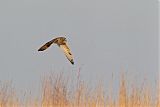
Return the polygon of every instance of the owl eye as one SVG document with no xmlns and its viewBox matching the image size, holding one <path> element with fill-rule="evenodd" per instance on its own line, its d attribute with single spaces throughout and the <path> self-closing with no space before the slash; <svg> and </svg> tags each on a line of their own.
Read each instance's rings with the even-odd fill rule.
<svg viewBox="0 0 160 107">
<path fill-rule="evenodd" d="M 71 55 L 72 55 L 70 52 L 68 53 Z"/>
</svg>

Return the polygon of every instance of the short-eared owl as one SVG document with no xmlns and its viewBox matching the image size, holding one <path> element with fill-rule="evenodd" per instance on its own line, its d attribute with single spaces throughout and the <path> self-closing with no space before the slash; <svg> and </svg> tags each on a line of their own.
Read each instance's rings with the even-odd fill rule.
<svg viewBox="0 0 160 107">
<path fill-rule="evenodd" d="M 67 41 L 65 37 L 58 37 L 54 39 L 53 39 L 45 44 L 37 50 L 39 51 L 43 51 L 46 50 L 50 45 L 51 47 L 51 44 L 55 43 L 56 44 L 62 49 L 65 55 L 69 61 L 73 64 L 74 64 L 73 57 L 71 52 L 68 46 Z"/>
</svg>

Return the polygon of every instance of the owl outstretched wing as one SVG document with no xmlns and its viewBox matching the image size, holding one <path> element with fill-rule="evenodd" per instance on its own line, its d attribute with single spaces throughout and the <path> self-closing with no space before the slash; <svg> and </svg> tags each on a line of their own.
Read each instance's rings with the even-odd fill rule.
<svg viewBox="0 0 160 107">
<path fill-rule="evenodd" d="M 46 43 L 37 50 L 39 51 L 43 51 L 47 49 L 47 48 L 51 46 L 51 44 L 56 43 L 54 42 L 58 39 L 56 38 L 54 39 L 53 39 L 50 41 Z"/>
<path fill-rule="evenodd" d="M 74 64 L 73 57 L 73 56 L 69 48 L 67 43 L 63 44 L 65 45 L 61 45 L 59 46 L 62 50 L 69 61 L 73 64 Z"/>
</svg>

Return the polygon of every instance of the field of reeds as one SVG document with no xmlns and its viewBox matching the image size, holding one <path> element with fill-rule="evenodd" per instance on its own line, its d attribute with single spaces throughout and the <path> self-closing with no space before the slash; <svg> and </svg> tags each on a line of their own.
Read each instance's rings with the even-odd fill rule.
<svg viewBox="0 0 160 107">
<path fill-rule="evenodd" d="M 118 98 L 116 98 L 111 94 L 106 94 L 104 87 L 101 83 L 97 84 L 94 88 L 90 88 L 89 84 L 85 83 L 85 81 L 81 80 L 78 77 L 76 81 L 77 82 L 71 83 L 76 80 L 69 79 L 71 78 L 65 76 L 62 72 L 58 74 L 54 74 L 47 76 L 45 76 L 42 80 L 41 93 L 40 98 L 35 98 L 23 100 L 17 97 L 16 93 L 11 82 L 0 83 L 0 107 L 160 107 L 159 91 L 157 88 L 156 96 L 152 94 L 150 90 L 152 88 L 143 84 L 143 85 L 139 87 L 135 86 L 129 86 L 130 90 L 128 89 L 126 85 L 128 80 L 127 81 L 124 74 L 121 75 L 121 78 L 119 83 Z"/>
</svg>

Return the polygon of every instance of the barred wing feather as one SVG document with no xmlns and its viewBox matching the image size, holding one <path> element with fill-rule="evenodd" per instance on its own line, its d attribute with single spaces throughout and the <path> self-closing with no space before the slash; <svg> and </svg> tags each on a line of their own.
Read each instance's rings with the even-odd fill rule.
<svg viewBox="0 0 160 107">
<path fill-rule="evenodd" d="M 64 45 L 60 45 L 60 47 L 69 61 L 73 64 L 74 64 L 73 57 L 71 52 L 66 42 Z"/>
</svg>

